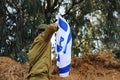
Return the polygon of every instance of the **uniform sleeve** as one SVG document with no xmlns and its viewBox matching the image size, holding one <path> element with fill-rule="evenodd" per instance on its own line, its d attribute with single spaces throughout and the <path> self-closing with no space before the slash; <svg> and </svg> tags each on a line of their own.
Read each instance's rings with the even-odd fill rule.
<svg viewBox="0 0 120 80">
<path fill-rule="evenodd" d="M 42 35 L 44 40 L 46 41 L 50 40 L 54 32 L 56 32 L 58 28 L 56 24 L 50 24 L 49 26 L 48 24 L 48 28 L 47 26 L 45 30 L 43 33 L 43 35 Z"/>
<path fill-rule="evenodd" d="M 54 32 L 55 32 L 59 29 L 58 28 L 56 24 L 51 24 L 46 27 L 44 32 L 43 32 L 35 38 L 33 44 L 32 44 L 30 49 L 32 49 L 34 45 L 35 45 L 44 41 L 49 41 L 51 38 Z"/>
</svg>

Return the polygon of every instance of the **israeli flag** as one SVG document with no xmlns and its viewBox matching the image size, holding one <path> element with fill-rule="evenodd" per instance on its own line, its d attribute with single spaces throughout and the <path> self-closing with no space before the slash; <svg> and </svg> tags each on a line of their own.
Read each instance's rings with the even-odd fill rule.
<svg viewBox="0 0 120 80">
<path fill-rule="evenodd" d="M 72 39 L 72 35 L 69 25 L 64 18 L 61 17 L 63 16 L 58 15 L 58 17 L 57 21 L 59 29 L 56 33 L 56 46 L 57 60 L 57 65 L 59 68 L 59 73 L 60 77 L 67 77 L 69 75 L 70 69 L 71 57 L 71 53 Z"/>
</svg>

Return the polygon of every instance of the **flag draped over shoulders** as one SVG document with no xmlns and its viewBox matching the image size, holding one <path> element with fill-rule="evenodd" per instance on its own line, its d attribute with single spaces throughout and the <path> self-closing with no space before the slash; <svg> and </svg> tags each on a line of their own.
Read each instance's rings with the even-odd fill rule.
<svg viewBox="0 0 120 80">
<path fill-rule="evenodd" d="M 59 68 L 59 73 L 61 77 L 65 77 L 69 75 L 70 69 L 71 57 L 71 53 L 72 39 L 72 35 L 69 24 L 68 24 L 64 18 L 62 16 L 58 15 L 58 17 L 57 21 L 59 29 L 56 33 L 56 46 L 57 60 L 57 65 Z"/>
</svg>

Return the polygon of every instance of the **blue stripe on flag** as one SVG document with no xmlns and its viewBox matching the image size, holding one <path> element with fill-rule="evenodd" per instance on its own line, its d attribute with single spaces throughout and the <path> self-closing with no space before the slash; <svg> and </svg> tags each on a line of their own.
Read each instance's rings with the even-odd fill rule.
<svg viewBox="0 0 120 80">
<path fill-rule="evenodd" d="M 67 44 L 68 44 L 72 38 L 72 35 L 71 30 L 68 37 Z"/>
<path fill-rule="evenodd" d="M 70 71 L 70 64 L 65 67 L 61 68 L 59 68 L 59 73 L 65 73 Z"/>
<path fill-rule="evenodd" d="M 65 22 L 60 18 L 59 17 L 59 22 L 58 22 L 60 27 L 65 31 L 67 31 L 68 27 L 66 23 L 67 22 Z"/>
<path fill-rule="evenodd" d="M 63 52 L 66 53 L 68 43 L 69 43 L 72 38 L 72 35 L 71 30 L 68 36 L 67 42 L 65 46 L 65 48 Z"/>
</svg>

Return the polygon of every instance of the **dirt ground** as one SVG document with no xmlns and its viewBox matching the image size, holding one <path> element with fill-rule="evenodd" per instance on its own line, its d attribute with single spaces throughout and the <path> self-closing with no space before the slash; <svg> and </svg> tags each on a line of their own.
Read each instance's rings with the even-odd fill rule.
<svg viewBox="0 0 120 80">
<path fill-rule="evenodd" d="M 70 75 L 67 77 L 63 78 L 59 77 L 58 70 L 57 66 L 55 65 L 56 61 L 57 60 L 53 60 L 53 71 L 50 77 L 50 80 L 120 80 L 119 77 L 120 79 L 120 60 L 115 59 L 110 55 L 112 54 L 85 54 L 85 55 L 79 58 L 77 57 L 72 58 L 71 67 Z M 26 65 L 20 64 L 13 60 L 7 57 L 0 57 L 0 80 L 28 80 L 25 77 L 28 70 L 28 66 Z"/>
<path fill-rule="evenodd" d="M 86 54 L 80 58 L 76 57 L 72 58 L 71 67 L 70 76 L 69 76 L 65 78 L 61 78 L 59 77 L 57 68 L 54 70 L 56 70 L 56 74 L 52 75 L 51 76 L 51 80 L 120 80 L 120 60 L 115 59 L 110 55 L 112 54 Z"/>
<path fill-rule="evenodd" d="M 27 80 L 25 77 L 29 69 L 29 66 L 26 64 L 22 64 L 22 65 L 17 62 L 14 60 L 8 57 L 0 57 L 0 80 Z"/>
</svg>

